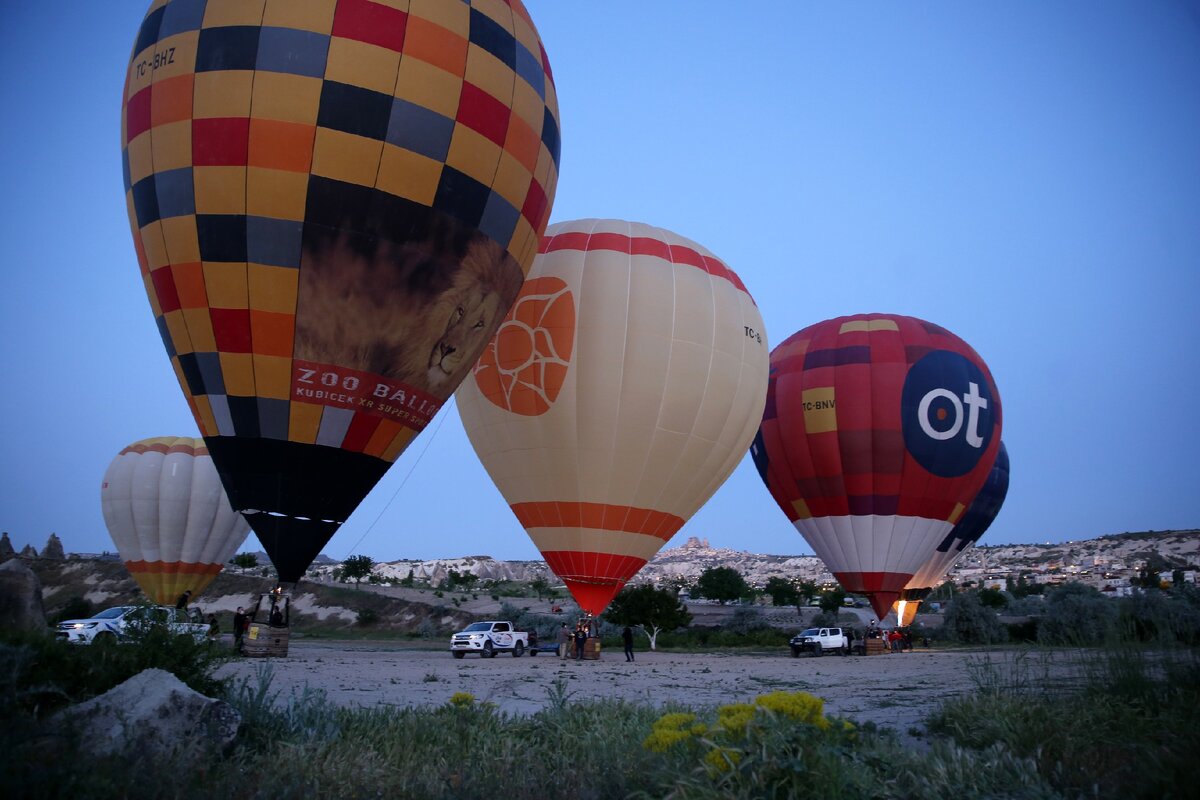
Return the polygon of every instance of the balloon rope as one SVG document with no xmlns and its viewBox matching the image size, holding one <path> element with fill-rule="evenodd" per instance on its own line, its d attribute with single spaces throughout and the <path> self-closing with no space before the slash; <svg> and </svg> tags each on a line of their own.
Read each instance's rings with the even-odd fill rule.
<svg viewBox="0 0 1200 800">
<path fill-rule="evenodd" d="M 452 394 L 449 403 L 440 410 L 438 422 L 432 433 L 427 439 L 424 447 L 383 509 L 350 550 L 348 556 L 354 554 L 358 547 L 389 509 L 404 486 L 413 473 L 436 436 L 448 414 L 446 407 L 454 402 L 454 395 Z"/>
</svg>

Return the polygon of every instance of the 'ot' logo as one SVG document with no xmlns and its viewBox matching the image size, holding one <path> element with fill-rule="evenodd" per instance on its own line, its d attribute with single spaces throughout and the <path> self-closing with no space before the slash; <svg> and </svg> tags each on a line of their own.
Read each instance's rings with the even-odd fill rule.
<svg viewBox="0 0 1200 800">
<path fill-rule="evenodd" d="M 995 401 L 986 376 L 976 365 L 964 356 L 948 351 L 932 351 L 912 365 L 906 377 L 902 393 L 902 428 L 907 449 L 924 468 L 941 477 L 957 477 L 970 472 L 977 464 L 990 443 L 995 427 Z"/>
</svg>

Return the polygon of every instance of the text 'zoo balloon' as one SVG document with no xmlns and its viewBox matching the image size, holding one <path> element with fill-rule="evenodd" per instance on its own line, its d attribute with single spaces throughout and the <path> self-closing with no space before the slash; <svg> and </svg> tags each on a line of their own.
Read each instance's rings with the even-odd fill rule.
<svg viewBox="0 0 1200 800">
<path fill-rule="evenodd" d="M 144 283 L 169 358 L 235 508 L 245 513 L 284 581 L 295 581 L 406 446 L 425 427 L 469 370 L 516 296 L 549 218 L 558 173 L 559 131 L 555 86 L 538 34 L 520 0 L 386 4 L 359 0 L 154 0 L 136 37 L 123 96 L 122 152 L 129 219 Z"/>
</svg>

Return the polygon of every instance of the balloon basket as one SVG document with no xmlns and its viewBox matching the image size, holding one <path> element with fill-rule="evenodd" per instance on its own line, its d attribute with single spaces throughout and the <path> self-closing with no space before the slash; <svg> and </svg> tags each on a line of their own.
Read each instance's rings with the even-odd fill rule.
<svg viewBox="0 0 1200 800">
<path fill-rule="evenodd" d="M 887 644 L 885 640 L 881 638 L 868 638 L 864 640 L 865 647 L 864 654 L 868 656 L 885 654 L 887 650 Z"/>
<path fill-rule="evenodd" d="M 599 638 L 592 637 L 587 639 L 584 643 L 584 647 L 582 657 L 585 660 L 599 660 L 601 651 L 601 642 Z"/>
<path fill-rule="evenodd" d="M 287 627 L 271 626 L 265 623 L 250 622 L 243 639 L 243 655 L 250 657 L 287 657 L 290 631 Z"/>
</svg>

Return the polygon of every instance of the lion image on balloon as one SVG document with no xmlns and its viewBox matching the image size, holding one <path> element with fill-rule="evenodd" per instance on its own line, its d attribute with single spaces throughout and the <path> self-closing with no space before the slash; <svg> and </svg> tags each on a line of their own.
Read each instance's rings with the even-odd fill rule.
<svg viewBox="0 0 1200 800">
<path fill-rule="evenodd" d="M 322 239 L 304 253 L 299 279 L 298 305 L 306 314 L 298 315 L 295 355 L 301 359 L 347 366 L 438 394 L 457 385 L 477 359 L 516 296 L 523 279 L 520 269 L 498 244 L 483 235 L 464 232 L 446 224 L 421 239 L 401 243 L 343 235 Z"/>
</svg>

